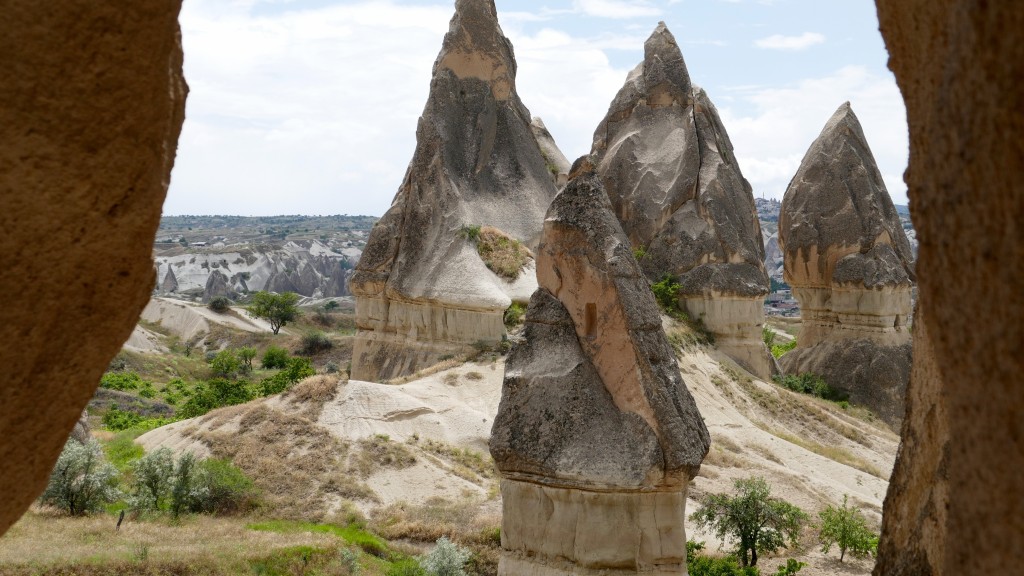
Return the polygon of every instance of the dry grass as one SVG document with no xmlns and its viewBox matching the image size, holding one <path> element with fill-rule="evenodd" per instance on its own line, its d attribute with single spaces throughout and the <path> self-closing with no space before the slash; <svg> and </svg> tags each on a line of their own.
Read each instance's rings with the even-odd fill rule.
<svg viewBox="0 0 1024 576">
<path fill-rule="evenodd" d="M 782 439 L 829 459 L 851 467 L 884 480 L 888 480 L 888 476 L 884 475 L 875 465 L 855 455 L 843 448 L 836 446 L 828 446 L 800 438 L 792 434 L 766 427 L 766 431 Z"/>
<path fill-rule="evenodd" d="M 460 366 L 467 361 L 467 356 L 449 358 L 438 363 L 418 371 L 413 374 L 406 376 L 389 380 L 383 383 L 391 385 L 403 384 L 429 376 L 440 372 L 446 370 Z"/>
<path fill-rule="evenodd" d="M 367 478 L 384 468 L 397 469 L 403 469 L 412 466 L 416 463 L 416 458 L 412 451 L 405 445 L 391 441 L 388 436 L 380 434 L 357 441 L 358 451 L 354 452 L 350 460 L 350 467 L 352 471 L 357 473 L 363 478 Z"/>
<path fill-rule="evenodd" d="M 250 561 L 293 546 L 330 546 L 333 540 L 328 535 L 305 533 L 283 534 L 247 530 L 243 519 L 189 516 L 174 524 L 168 520 L 124 523 L 119 532 L 113 531 L 117 518 L 106 514 L 83 518 L 74 518 L 29 511 L 0 541 L 0 574 L 184 574 L 250 574 Z"/>
<path fill-rule="evenodd" d="M 420 448 L 427 453 L 437 456 L 451 473 L 475 484 L 483 486 L 489 481 L 497 479 L 498 475 L 497 470 L 492 459 L 488 456 L 472 450 L 452 446 L 443 442 L 429 439 L 419 444 Z"/>
<path fill-rule="evenodd" d="M 334 399 L 338 391 L 339 378 L 335 376 L 317 375 L 308 378 L 300 382 L 285 392 L 282 398 L 294 405 L 305 405 L 301 415 L 312 421 L 316 421 L 319 417 L 324 405 Z"/>
<path fill-rule="evenodd" d="M 465 374 L 465 378 L 472 381 L 478 381 L 483 379 L 484 375 L 479 372 L 472 371 Z"/>
<path fill-rule="evenodd" d="M 478 253 L 487 267 L 497 275 L 507 280 L 516 280 L 524 266 L 533 258 L 533 254 L 520 242 L 510 237 L 502 231 L 492 227 L 485 226 L 480 229 L 476 245 Z"/>
</svg>

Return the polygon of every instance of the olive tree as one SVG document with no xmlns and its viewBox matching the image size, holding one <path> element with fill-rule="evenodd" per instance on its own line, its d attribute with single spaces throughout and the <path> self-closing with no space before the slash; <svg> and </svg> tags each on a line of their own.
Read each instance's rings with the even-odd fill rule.
<svg viewBox="0 0 1024 576">
<path fill-rule="evenodd" d="M 291 292 L 286 292 L 279 294 L 263 291 L 259 291 L 252 296 L 249 304 L 245 308 L 249 317 L 267 320 L 270 324 L 273 334 L 278 334 L 281 327 L 296 319 L 299 313 L 297 305 L 299 298 L 298 294 Z"/>
<path fill-rule="evenodd" d="M 703 499 L 702 508 L 691 515 L 691 519 L 701 528 L 711 528 L 719 539 L 731 538 L 737 542 L 737 554 L 742 566 L 756 566 L 759 553 L 774 553 L 781 547 L 793 546 L 797 542 L 800 530 L 808 515 L 795 506 L 783 500 L 771 496 L 771 487 L 762 477 L 735 480 L 736 495 L 712 494 Z"/>
<path fill-rule="evenodd" d="M 84 445 L 71 438 L 65 445 L 51 473 L 48 485 L 40 499 L 43 503 L 52 505 L 66 511 L 73 516 L 84 515 L 97 510 L 104 504 L 115 501 L 121 496 L 117 488 L 118 473 L 115 467 L 105 461 L 101 447 L 94 438 Z"/>
</svg>

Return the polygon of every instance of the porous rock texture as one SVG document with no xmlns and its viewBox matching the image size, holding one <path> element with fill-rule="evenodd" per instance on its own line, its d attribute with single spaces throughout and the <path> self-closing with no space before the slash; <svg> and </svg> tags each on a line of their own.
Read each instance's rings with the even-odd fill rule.
<svg viewBox="0 0 1024 576">
<path fill-rule="evenodd" d="M 672 348 L 662 329 L 658 307 L 594 169 L 593 157 L 583 157 L 574 165 L 568 186 L 556 197 L 547 214 L 537 260 L 539 288 L 533 293 L 525 318 L 525 339 L 515 345 L 508 358 L 501 401 L 492 430 L 490 450 L 500 472 L 503 507 L 501 575 L 631 573 L 676 574 L 685 572 L 685 505 L 688 483 L 696 475 L 710 445 L 709 434 L 678 369 Z"/>
<path fill-rule="evenodd" d="M 4 320 L 0 325 L 0 361 L 6 370 L 0 386 L 0 490 L 0 533 L 4 532 L 44 489 L 50 470 L 108 364 L 130 334 L 155 282 L 151 252 L 184 115 L 185 95 L 178 16 L 180 0 L 94 2 L 82 0 L 42 3 L 32 0 L 5 1 L 0 26 L 0 208 L 0 250 L 5 255 L 0 270 L 0 291 L 5 299 Z"/>
<path fill-rule="evenodd" d="M 354 350 L 352 378 L 378 382 L 410 373 L 478 343 L 495 344 L 504 337 L 503 313 L 513 300 L 526 302 L 535 287 L 533 263 L 528 264 L 515 281 L 506 281 L 489 270 L 464 232 L 466 226 L 490 226 L 529 246 L 536 246 L 544 213 L 557 190 L 531 126 L 531 116 L 515 92 L 516 65 L 511 44 L 500 31 L 493 0 L 457 0 L 456 11 L 434 67 L 430 95 L 418 126 L 416 152 L 390 209 L 374 227 L 349 285 L 356 300 L 357 334 Z"/>
<path fill-rule="evenodd" d="M 779 222 L 779 244 L 784 256 L 784 277 L 800 303 L 802 322 L 797 348 L 780 358 L 781 368 L 788 374 L 816 373 L 832 386 L 849 394 L 851 401 L 868 406 L 891 425 L 898 427 L 904 412 L 904 397 L 911 367 L 911 336 L 907 327 L 911 309 L 911 295 L 914 279 L 912 250 L 857 118 L 848 102 L 838 108 L 806 154 L 783 199 Z"/>
<path fill-rule="evenodd" d="M 593 152 L 599 157 L 598 169 L 615 213 L 638 255 L 641 266 L 652 283 L 670 274 L 682 284 L 678 299 L 692 317 L 700 319 L 714 335 L 717 347 L 761 378 L 770 377 L 769 354 L 762 341 L 763 300 L 770 287 L 764 264 L 763 241 L 750 185 L 743 177 L 721 119 L 705 91 L 692 85 L 678 43 L 662 22 L 646 42 L 644 60 L 629 75 L 594 135 Z"/>
<path fill-rule="evenodd" d="M 889 62 L 906 103 L 910 137 L 910 157 L 907 175 L 911 212 L 920 245 L 917 259 L 918 297 L 913 333 L 914 356 L 900 449 L 885 503 L 875 576 L 949 576 L 967 574 L 1010 574 L 1020 572 L 1024 537 L 1024 360 L 1024 308 L 1021 297 L 1024 280 L 1024 233 L 1024 83 L 1024 3 L 959 0 L 876 0 L 881 30 L 890 54 Z"/>
</svg>

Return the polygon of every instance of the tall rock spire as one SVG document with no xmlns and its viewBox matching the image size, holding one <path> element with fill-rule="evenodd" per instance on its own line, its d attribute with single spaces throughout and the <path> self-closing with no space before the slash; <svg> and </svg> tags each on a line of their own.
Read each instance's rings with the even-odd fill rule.
<svg viewBox="0 0 1024 576">
<path fill-rule="evenodd" d="M 644 60 L 629 75 L 594 135 L 593 153 L 598 156 L 598 170 L 617 217 L 640 258 L 639 263 L 652 283 L 668 275 L 682 284 L 678 300 L 691 316 L 701 319 L 715 337 L 717 346 L 757 375 L 768 378 L 772 364 L 760 337 L 763 320 L 762 302 L 770 287 L 765 269 L 763 242 L 750 186 L 741 173 L 723 123 L 705 91 L 692 85 L 679 45 L 664 23 L 660 23 L 646 42 Z"/>
<path fill-rule="evenodd" d="M 531 129 L 531 116 L 515 92 L 516 66 L 512 46 L 500 29 L 493 0 L 459 0 L 433 71 L 429 98 L 418 124 L 416 151 L 391 207 L 373 229 L 349 286 L 356 298 L 357 332 L 352 375 L 355 379 L 379 381 L 405 375 L 438 361 L 444 355 L 456 354 L 478 342 L 497 343 L 504 336 L 503 311 L 515 300 L 526 301 L 535 286 L 532 260 L 528 262 L 515 280 L 497 276 L 482 260 L 470 231 L 483 229 L 533 247 L 541 230 L 543 215 L 556 191 L 555 182 Z"/>
<path fill-rule="evenodd" d="M 911 352 L 909 322 L 914 275 L 912 250 L 858 120 L 848 101 L 838 108 L 806 154 L 783 199 L 779 222 L 779 244 L 784 256 L 784 276 L 800 303 L 803 322 L 797 348 L 779 360 L 786 373 L 812 372 L 823 377 L 831 386 L 849 394 L 852 400 L 876 410 L 889 424 L 898 425 L 903 413 L 903 398 L 910 372 Z"/>
</svg>

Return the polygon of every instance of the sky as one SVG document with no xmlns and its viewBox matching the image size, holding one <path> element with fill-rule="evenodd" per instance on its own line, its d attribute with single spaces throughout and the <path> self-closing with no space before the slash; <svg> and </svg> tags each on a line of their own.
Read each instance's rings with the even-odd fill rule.
<svg viewBox="0 0 1024 576">
<path fill-rule="evenodd" d="M 428 96 L 431 70 L 454 10 L 454 0 L 185 0 L 180 18 L 189 87 L 186 114 L 164 214 L 276 215 L 281 214 L 382 214 L 390 206 L 414 151 L 416 125 Z M 704 88 L 718 109 L 733 144 L 740 167 L 757 197 L 781 199 L 803 156 L 834 110 L 848 100 L 859 118 L 894 203 L 907 204 L 903 175 L 909 154 L 904 105 L 890 71 L 872 0 L 496 0 L 500 25 L 513 44 L 518 65 L 517 91 L 532 115 L 541 117 L 569 161 L 589 152 L 594 131 L 629 71 L 643 59 L 643 42 L 663 20 L 679 42 L 693 83 Z"/>
</svg>

